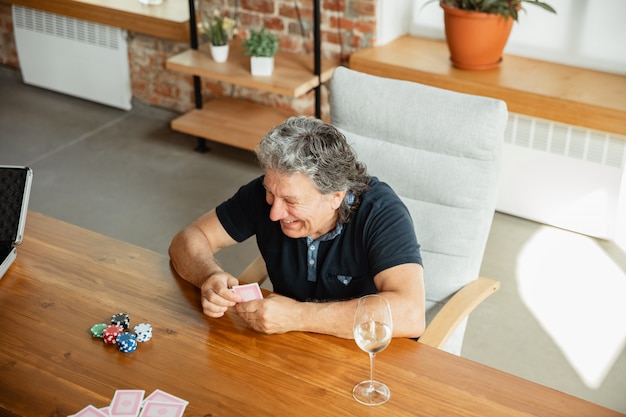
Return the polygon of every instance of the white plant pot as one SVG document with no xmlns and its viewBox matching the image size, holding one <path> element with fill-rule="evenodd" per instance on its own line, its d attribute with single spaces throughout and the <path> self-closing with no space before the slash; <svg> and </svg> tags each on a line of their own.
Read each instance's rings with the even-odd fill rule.
<svg viewBox="0 0 626 417">
<path fill-rule="evenodd" d="M 228 57 L 229 53 L 229 44 L 225 45 L 217 46 L 211 44 L 210 47 L 211 55 L 213 59 L 215 62 L 222 63 L 226 61 Z"/>
<path fill-rule="evenodd" d="M 251 72 L 253 76 L 271 76 L 273 72 L 274 66 L 274 57 L 258 57 L 252 56 L 250 61 L 251 67 Z"/>
</svg>

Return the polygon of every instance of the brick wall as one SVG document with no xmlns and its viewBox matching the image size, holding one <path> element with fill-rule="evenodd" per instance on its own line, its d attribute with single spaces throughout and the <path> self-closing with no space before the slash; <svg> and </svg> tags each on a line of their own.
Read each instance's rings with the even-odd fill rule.
<svg viewBox="0 0 626 417">
<path fill-rule="evenodd" d="M 17 56 L 13 29 L 13 25 L 11 11 L 11 6 L 0 2 L 0 64 L 10 66 L 15 68 L 19 68 L 19 62 Z"/>
<path fill-rule="evenodd" d="M 129 57 L 131 73 L 132 92 L 135 97 L 151 104 L 183 112 L 194 108 L 192 77 L 166 70 L 164 65 L 167 58 L 188 48 L 188 44 L 129 32 Z M 313 0 L 199 0 L 200 7 L 209 9 L 216 8 L 236 18 L 240 32 L 238 37 L 245 37 L 251 28 L 260 28 L 263 23 L 280 38 L 280 50 L 311 55 L 312 60 L 313 40 L 312 30 L 313 22 Z M 321 0 L 321 32 L 323 57 L 345 63 L 352 52 L 374 44 L 376 29 L 376 5 L 378 0 Z M 312 92 L 298 99 L 293 99 L 203 79 L 203 95 L 206 100 L 217 95 L 230 95 L 251 100 L 272 106 L 290 109 L 302 114 L 314 115 L 314 96 Z M 16 52 L 10 6 L 0 2 L 0 64 L 20 68 Z M 326 93 L 323 89 L 323 113 L 327 110 Z"/>
</svg>

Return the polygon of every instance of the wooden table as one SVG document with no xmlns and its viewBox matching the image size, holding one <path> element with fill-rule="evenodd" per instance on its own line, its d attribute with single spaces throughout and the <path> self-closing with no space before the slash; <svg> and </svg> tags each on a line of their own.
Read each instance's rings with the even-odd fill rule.
<svg viewBox="0 0 626 417">
<path fill-rule="evenodd" d="M 620 414 L 577 398 L 406 339 L 394 339 L 389 347 L 377 356 L 377 377 L 389 385 L 393 396 L 387 404 L 371 408 L 358 404 L 351 396 L 352 385 L 368 376 L 368 357 L 351 341 L 323 335 L 301 333 L 267 336 L 249 330 L 235 314 L 229 313 L 222 319 L 209 319 L 201 313 L 198 290 L 171 272 L 168 257 L 31 212 L 28 216 L 24 243 L 18 248 L 18 258 L 0 282 L 0 416 L 63 416 L 74 413 L 91 404 L 99 408 L 108 405 L 116 389 L 164 390 L 190 402 L 184 416 L 420 416 L 607 416 Z M 90 335 L 89 328 L 119 312 L 129 313 L 132 324 L 147 321 L 154 326 L 154 338 L 128 355 Z"/>
</svg>

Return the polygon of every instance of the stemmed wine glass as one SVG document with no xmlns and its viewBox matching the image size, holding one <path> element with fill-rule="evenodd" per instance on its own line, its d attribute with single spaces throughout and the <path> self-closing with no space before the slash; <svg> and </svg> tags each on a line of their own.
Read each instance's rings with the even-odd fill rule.
<svg viewBox="0 0 626 417">
<path fill-rule="evenodd" d="M 356 385 L 353 390 L 353 397 L 359 402 L 366 405 L 379 405 L 388 401 L 390 397 L 390 390 L 384 383 L 373 380 L 375 354 L 388 347 L 392 337 L 392 318 L 389 303 L 384 297 L 377 295 L 368 295 L 359 299 L 356 310 L 353 329 L 355 341 L 359 348 L 368 353 L 370 358 L 370 378 Z"/>
</svg>

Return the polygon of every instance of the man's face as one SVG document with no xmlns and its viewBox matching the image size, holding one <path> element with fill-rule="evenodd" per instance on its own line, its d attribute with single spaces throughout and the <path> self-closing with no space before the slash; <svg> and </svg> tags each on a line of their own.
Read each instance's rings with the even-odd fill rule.
<svg viewBox="0 0 626 417">
<path fill-rule="evenodd" d="M 289 175 L 270 170 L 266 170 L 264 181 L 267 203 L 272 206 L 270 212 L 270 220 L 279 221 L 283 232 L 287 236 L 292 238 L 311 237 L 315 239 L 334 229 L 337 221 L 337 211 L 345 195 L 344 191 L 328 194 L 322 194 L 314 185 L 313 181 L 305 175 L 299 173 Z"/>
</svg>

